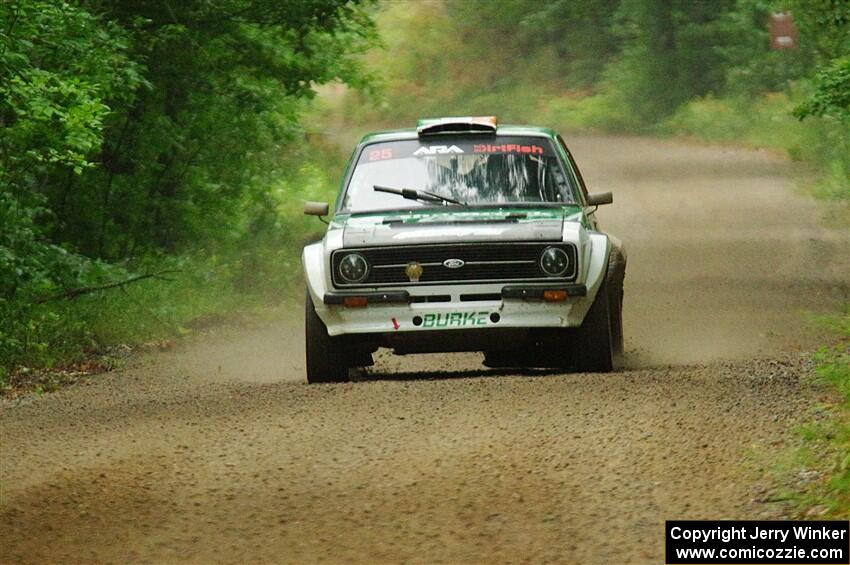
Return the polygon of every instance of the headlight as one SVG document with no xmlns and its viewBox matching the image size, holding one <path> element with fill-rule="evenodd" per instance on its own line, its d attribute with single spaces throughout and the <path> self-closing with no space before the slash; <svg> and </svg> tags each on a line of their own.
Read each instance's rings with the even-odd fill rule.
<svg viewBox="0 0 850 565">
<path fill-rule="evenodd" d="M 342 258 L 338 266 L 338 271 L 342 279 L 347 283 L 358 283 L 365 280 L 369 271 L 369 266 L 365 258 L 358 253 L 349 253 Z"/>
<path fill-rule="evenodd" d="M 540 267 L 546 275 L 554 277 L 563 275 L 568 269 L 570 265 L 569 257 L 563 249 L 556 247 L 547 247 L 542 253 L 540 259 Z"/>
</svg>

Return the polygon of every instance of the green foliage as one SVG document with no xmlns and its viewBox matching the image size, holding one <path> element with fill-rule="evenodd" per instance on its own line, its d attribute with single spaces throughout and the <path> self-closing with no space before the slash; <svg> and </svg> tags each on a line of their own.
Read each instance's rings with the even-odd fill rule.
<svg viewBox="0 0 850 565">
<path fill-rule="evenodd" d="M 531 6 L 524 4 L 517 18 L 521 26 L 521 35 L 539 50 L 551 46 L 555 61 L 554 71 L 572 88 L 589 88 L 600 80 L 605 63 L 611 60 L 620 47 L 620 41 L 610 24 L 615 15 L 619 0 L 588 0 L 577 3 L 570 0 L 553 0 Z"/>
<path fill-rule="evenodd" d="M 377 18 L 384 49 L 369 54 L 366 60 L 369 66 L 380 78 L 384 96 L 382 100 L 366 99 L 360 94 L 351 95 L 345 104 L 345 111 L 351 122 L 414 123 L 416 118 L 429 115 L 496 113 L 504 120 L 521 121 L 540 109 L 547 98 L 557 93 L 582 91 L 590 87 L 602 71 L 607 56 L 614 54 L 616 41 L 607 27 L 618 0 L 590 0 L 580 3 L 563 0 L 535 3 L 524 0 L 445 0 L 425 3 L 385 3 Z"/>
<path fill-rule="evenodd" d="M 723 0 L 709 3 L 697 2 L 678 2 L 670 0 L 622 0 L 617 13 L 614 28 L 623 45 L 619 55 L 605 70 L 602 89 L 614 95 L 615 103 L 624 106 L 637 124 L 651 124 L 668 115 L 688 98 L 718 91 L 722 87 L 726 62 L 714 46 L 728 42 L 728 31 L 723 25 L 723 16 L 735 6 L 731 1 Z"/>
<path fill-rule="evenodd" d="M 846 199 L 850 193 L 850 5 L 840 0 L 814 0 L 810 2 L 794 1 L 800 15 L 799 25 L 813 43 L 817 58 L 821 64 L 811 81 L 811 95 L 794 109 L 794 115 L 802 120 L 811 117 L 822 117 L 821 121 L 834 122 L 843 133 L 830 136 L 833 143 L 832 153 L 837 157 L 826 163 L 825 181 L 821 183 L 827 193 L 843 195 Z"/>
<path fill-rule="evenodd" d="M 5 133 L 0 140 L 0 190 L 36 190 L 50 173 L 66 168 L 77 174 L 93 166 L 92 159 L 102 143 L 104 122 L 109 110 L 106 101 L 127 101 L 142 83 L 139 66 L 128 57 L 128 34 L 116 25 L 102 20 L 80 8 L 66 3 L 47 0 L 5 2 L 0 8 L 0 40 L 0 122 Z"/>
<path fill-rule="evenodd" d="M 371 41 L 371 24 L 355 3 L 336 0 L 306 1 L 286 4 L 257 0 L 250 2 L 234 1 L 210 5 L 202 1 L 171 4 L 126 2 L 110 8 L 105 14 L 132 31 L 134 55 L 148 66 L 144 77 L 151 85 L 110 120 L 99 167 L 80 180 L 89 190 L 67 193 L 60 189 L 48 193 L 52 209 L 59 210 L 54 237 L 71 243 L 87 255 L 118 259 L 150 250 L 176 251 L 187 247 L 216 245 L 224 235 L 237 237 L 242 218 L 232 212 L 260 195 L 282 173 L 281 157 L 300 136 L 299 114 L 304 100 L 313 97 L 312 85 L 337 79 L 361 86 L 365 77 L 353 56 Z"/>
<path fill-rule="evenodd" d="M 214 308 L 227 309 L 241 293 L 267 297 L 296 279 L 297 248 L 307 228 L 301 223 L 281 219 L 281 202 L 296 196 L 295 185 L 327 194 L 327 170 L 310 164 L 327 160 L 322 148 L 307 152 L 300 117 L 317 84 L 335 81 L 366 89 L 372 80 L 357 58 L 375 39 L 373 24 L 362 0 L 245 0 L 169 2 L 125 0 L 114 1 L 10 0 L 0 6 L 0 238 L 0 374 L 20 365 L 48 365 L 123 337 L 132 340 L 179 329 L 190 317 Z M 102 284 L 172 263 L 181 256 L 186 270 L 175 283 L 152 281 L 68 301 L 38 301 L 68 289 Z"/>
<path fill-rule="evenodd" d="M 828 66 L 818 72 L 814 79 L 814 91 L 811 97 L 794 110 L 794 115 L 801 119 L 810 116 L 833 116 L 850 128 L 850 56 L 836 59 Z"/>
<path fill-rule="evenodd" d="M 843 0 L 781 0 L 778 4 L 782 7 L 791 11 L 794 15 L 796 25 L 799 29 L 802 41 L 806 43 L 805 49 L 814 54 L 815 64 L 824 65 L 837 58 L 850 54 L 850 4 Z"/>
<path fill-rule="evenodd" d="M 580 115 L 579 123 L 617 129 L 650 130 L 690 100 L 707 96 L 757 98 L 765 92 L 781 92 L 814 73 L 815 64 L 848 53 L 848 4 L 840 0 L 719 0 L 715 2 L 693 2 L 681 0 L 589 0 L 577 3 L 567 0 L 533 3 L 522 0 L 446 0 L 414 6 L 388 2 L 377 18 L 387 50 L 369 57 L 370 66 L 385 77 L 385 104 L 368 118 L 409 120 L 419 115 L 499 111 L 505 119 L 529 120 L 549 112 Z M 800 28 L 799 47 L 785 50 L 771 50 L 767 22 L 772 11 L 791 9 Z M 368 103 L 358 98 L 349 109 L 349 115 L 364 117 L 357 110 Z"/>
<path fill-rule="evenodd" d="M 0 307 L 8 314 L 10 301 L 32 302 L 34 296 L 51 292 L 59 286 L 82 283 L 100 266 L 68 251 L 60 242 L 50 240 L 48 235 L 56 216 L 48 204 L 47 187 L 54 183 L 64 185 L 95 166 L 94 161 L 103 141 L 105 120 L 109 111 L 106 100 L 129 101 L 135 90 L 145 83 L 139 74 L 140 67 L 128 57 L 128 33 L 78 7 L 62 2 L 34 0 L 6 2 L 0 8 L 0 118 L 3 134 L 0 138 L 0 249 Z"/>
<path fill-rule="evenodd" d="M 312 97 L 314 84 L 338 79 L 360 87 L 368 80 L 354 56 L 373 41 L 371 22 L 356 1 L 314 0 L 283 4 L 267 0 L 217 2 L 214 8 L 201 0 L 168 4 L 156 2 L 83 2 L 75 5 L 47 0 L 19 0 L 0 7 L 4 46 L 0 56 L 0 122 L 5 126 L 0 146 L 0 189 L 16 198 L 19 206 L 48 210 L 50 214 L 29 214 L 43 237 L 82 254 L 114 261 L 156 250 L 174 251 L 218 242 L 224 233 L 236 236 L 243 219 L 232 213 L 260 195 L 271 182 L 283 174 L 281 157 L 300 136 L 298 117 L 305 99 Z"/>
<path fill-rule="evenodd" d="M 725 62 L 722 93 L 740 98 L 757 97 L 766 92 L 783 92 L 796 79 L 807 74 L 811 67 L 812 52 L 809 41 L 805 40 L 794 49 L 779 50 L 769 49 L 770 40 L 767 22 L 771 13 L 778 7 L 773 0 L 737 0 L 735 6 L 724 14 L 720 22 L 725 34 L 724 41 L 713 47 Z"/>
</svg>

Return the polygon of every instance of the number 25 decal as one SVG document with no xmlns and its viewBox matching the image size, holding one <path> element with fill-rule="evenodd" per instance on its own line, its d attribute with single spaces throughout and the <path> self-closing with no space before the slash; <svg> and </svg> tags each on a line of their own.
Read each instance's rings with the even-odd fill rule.
<svg viewBox="0 0 850 565">
<path fill-rule="evenodd" d="M 371 161 L 383 160 L 388 159 L 392 159 L 393 155 L 392 148 L 386 148 L 378 150 L 378 149 L 368 151 L 368 160 Z"/>
</svg>

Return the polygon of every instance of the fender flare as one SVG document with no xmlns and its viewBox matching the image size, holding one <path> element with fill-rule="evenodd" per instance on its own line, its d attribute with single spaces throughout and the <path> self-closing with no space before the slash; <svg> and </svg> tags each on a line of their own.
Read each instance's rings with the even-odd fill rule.
<svg viewBox="0 0 850 565">
<path fill-rule="evenodd" d="M 583 265 L 582 269 L 584 281 L 587 288 L 587 294 L 585 299 L 575 303 L 573 310 L 576 316 L 583 320 L 596 298 L 598 292 L 606 278 L 608 271 L 608 267 L 611 245 L 608 235 L 600 232 L 587 231 L 583 237 L 582 248 Z"/>
<path fill-rule="evenodd" d="M 317 312 L 320 313 L 326 310 L 323 300 L 324 295 L 327 290 L 323 244 L 320 242 L 304 246 L 302 253 L 302 263 L 307 289 L 311 296 Z"/>
</svg>

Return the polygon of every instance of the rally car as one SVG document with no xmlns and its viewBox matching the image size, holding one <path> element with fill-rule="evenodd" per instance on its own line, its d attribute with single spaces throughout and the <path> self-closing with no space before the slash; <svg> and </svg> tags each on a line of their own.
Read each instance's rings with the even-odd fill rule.
<svg viewBox="0 0 850 565">
<path fill-rule="evenodd" d="M 620 240 L 600 230 L 595 213 L 599 205 L 612 203 L 612 193 L 588 193 L 576 163 L 561 136 L 546 127 L 499 125 L 494 117 L 420 119 L 417 128 L 377 133 L 364 137 L 354 151 L 323 240 L 305 247 L 302 258 L 306 281 L 306 358 L 308 383 L 347 381 L 350 370 L 373 364 L 372 354 L 381 346 L 397 354 L 481 351 L 489 367 L 567 368 L 580 371 L 609 372 L 623 353 L 622 306 L 626 256 Z M 306 202 L 305 214 L 328 216 L 328 203 Z"/>
</svg>

